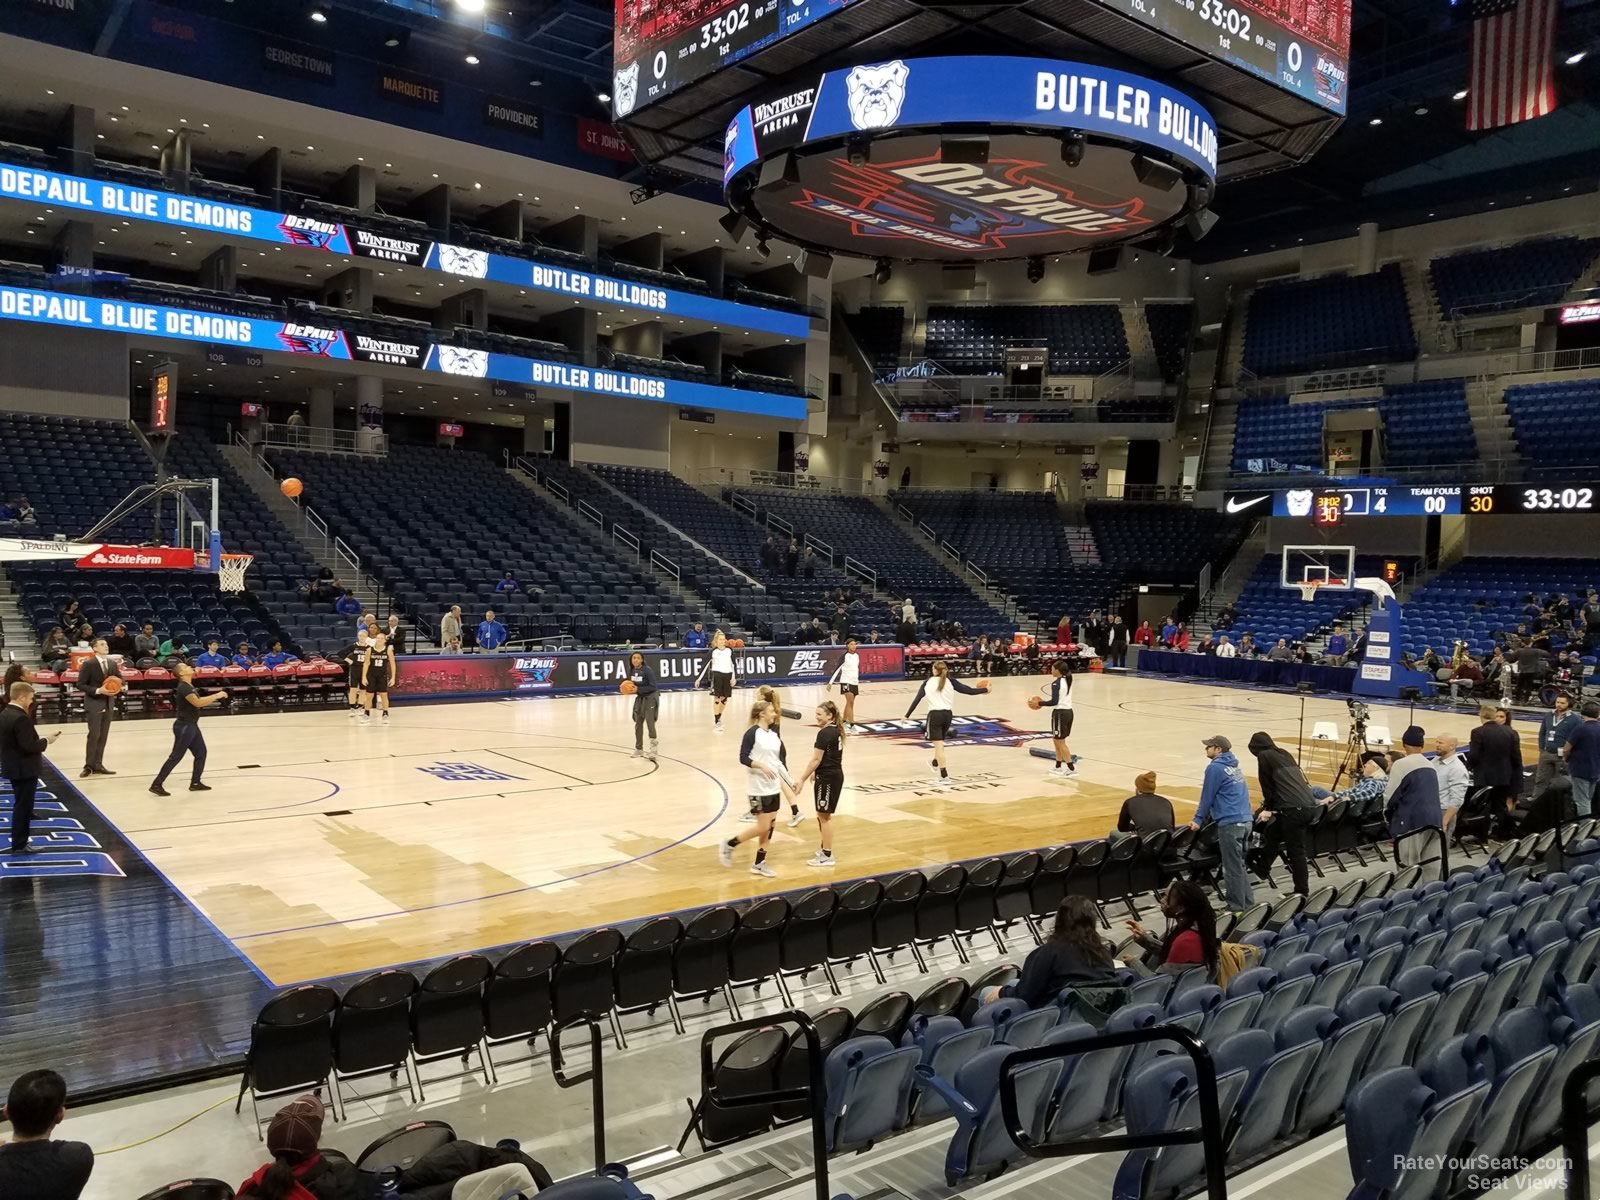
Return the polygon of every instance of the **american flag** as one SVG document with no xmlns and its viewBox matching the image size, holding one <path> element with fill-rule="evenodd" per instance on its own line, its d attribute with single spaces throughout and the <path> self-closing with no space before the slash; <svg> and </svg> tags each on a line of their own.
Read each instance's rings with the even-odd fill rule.
<svg viewBox="0 0 1600 1200">
<path fill-rule="evenodd" d="M 1552 47 L 1559 0 L 1476 0 L 1473 25 L 1467 121 L 1468 130 L 1488 130 L 1548 115 L 1556 106 L 1553 72 Z"/>
</svg>

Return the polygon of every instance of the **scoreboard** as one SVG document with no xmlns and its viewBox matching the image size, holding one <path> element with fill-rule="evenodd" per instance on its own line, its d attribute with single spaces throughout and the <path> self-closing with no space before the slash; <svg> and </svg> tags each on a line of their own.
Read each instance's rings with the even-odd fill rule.
<svg viewBox="0 0 1600 1200">
<path fill-rule="evenodd" d="M 1432 486 L 1366 485 L 1343 488 L 1331 487 L 1226 493 L 1223 510 L 1233 515 L 1246 513 L 1313 520 L 1318 525 L 1338 525 L 1342 520 L 1369 517 L 1589 513 L 1600 513 L 1600 485 L 1576 484 L 1538 485 L 1520 484 Z"/>
<path fill-rule="evenodd" d="M 1100 0 L 1110 8 L 1158 30 L 1209 57 L 1233 64 L 1341 116 L 1347 109 L 1348 57 L 1352 0 L 1325 0 L 1320 4 L 1308 4 L 1300 0 Z"/>
<path fill-rule="evenodd" d="M 618 118 L 657 101 L 846 6 L 852 0 L 615 0 L 613 110 Z"/>
</svg>

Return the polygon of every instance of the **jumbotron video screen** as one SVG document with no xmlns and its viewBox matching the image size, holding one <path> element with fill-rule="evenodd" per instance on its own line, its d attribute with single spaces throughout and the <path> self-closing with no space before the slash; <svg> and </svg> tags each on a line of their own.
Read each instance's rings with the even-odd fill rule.
<svg viewBox="0 0 1600 1200">
<path fill-rule="evenodd" d="M 1340 115 L 1346 112 L 1351 11 L 1352 0 L 1101 0 L 1105 5 L 1212 57 L 1232 64 Z"/>
<path fill-rule="evenodd" d="M 616 0 L 614 39 L 615 85 L 613 95 L 614 113 L 620 117 L 656 101 L 743 58 L 757 50 L 844 7 L 852 0 Z"/>
</svg>

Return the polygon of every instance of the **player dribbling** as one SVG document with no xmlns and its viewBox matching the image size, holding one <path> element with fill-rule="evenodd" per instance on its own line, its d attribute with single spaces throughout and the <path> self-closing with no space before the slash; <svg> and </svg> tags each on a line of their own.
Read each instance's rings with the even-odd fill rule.
<svg viewBox="0 0 1600 1200">
<path fill-rule="evenodd" d="M 1075 757 L 1070 754 L 1068 742 L 1073 726 L 1074 714 L 1071 695 L 1072 679 L 1069 671 L 1063 660 L 1057 659 L 1050 665 L 1050 677 L 1040 689 L 1040 695 L 1029 698 L 1029 707 L 1036 710 L 1042 707 L 1052 708 L 1052 738 L 1055 755 L 1055 762 L 1049 773 L 1054 778 L 1070 778 L 1075 772 Z"/>
</svg>

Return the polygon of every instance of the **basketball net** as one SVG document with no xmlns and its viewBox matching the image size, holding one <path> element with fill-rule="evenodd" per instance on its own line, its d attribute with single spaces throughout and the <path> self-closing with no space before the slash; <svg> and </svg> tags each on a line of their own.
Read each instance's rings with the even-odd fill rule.
<svg viewBox="0 0 1600 1200">
<path fill-rule="evenodd" d="M 1315 599 L 1317 591 L 1325 585 L 1324 581 L 1316 580 L 1306 580 L 1297 585 L 1303 602 L 1310 602 Z"/>
<path fill-rule="evenodd" d="M 219 567 L 219 591 L 237 593 L 245 591 L 245 580 L 247 570 L 254 560 L 254 556 L 250 554 L 220 554 Z"/>
</svg>

